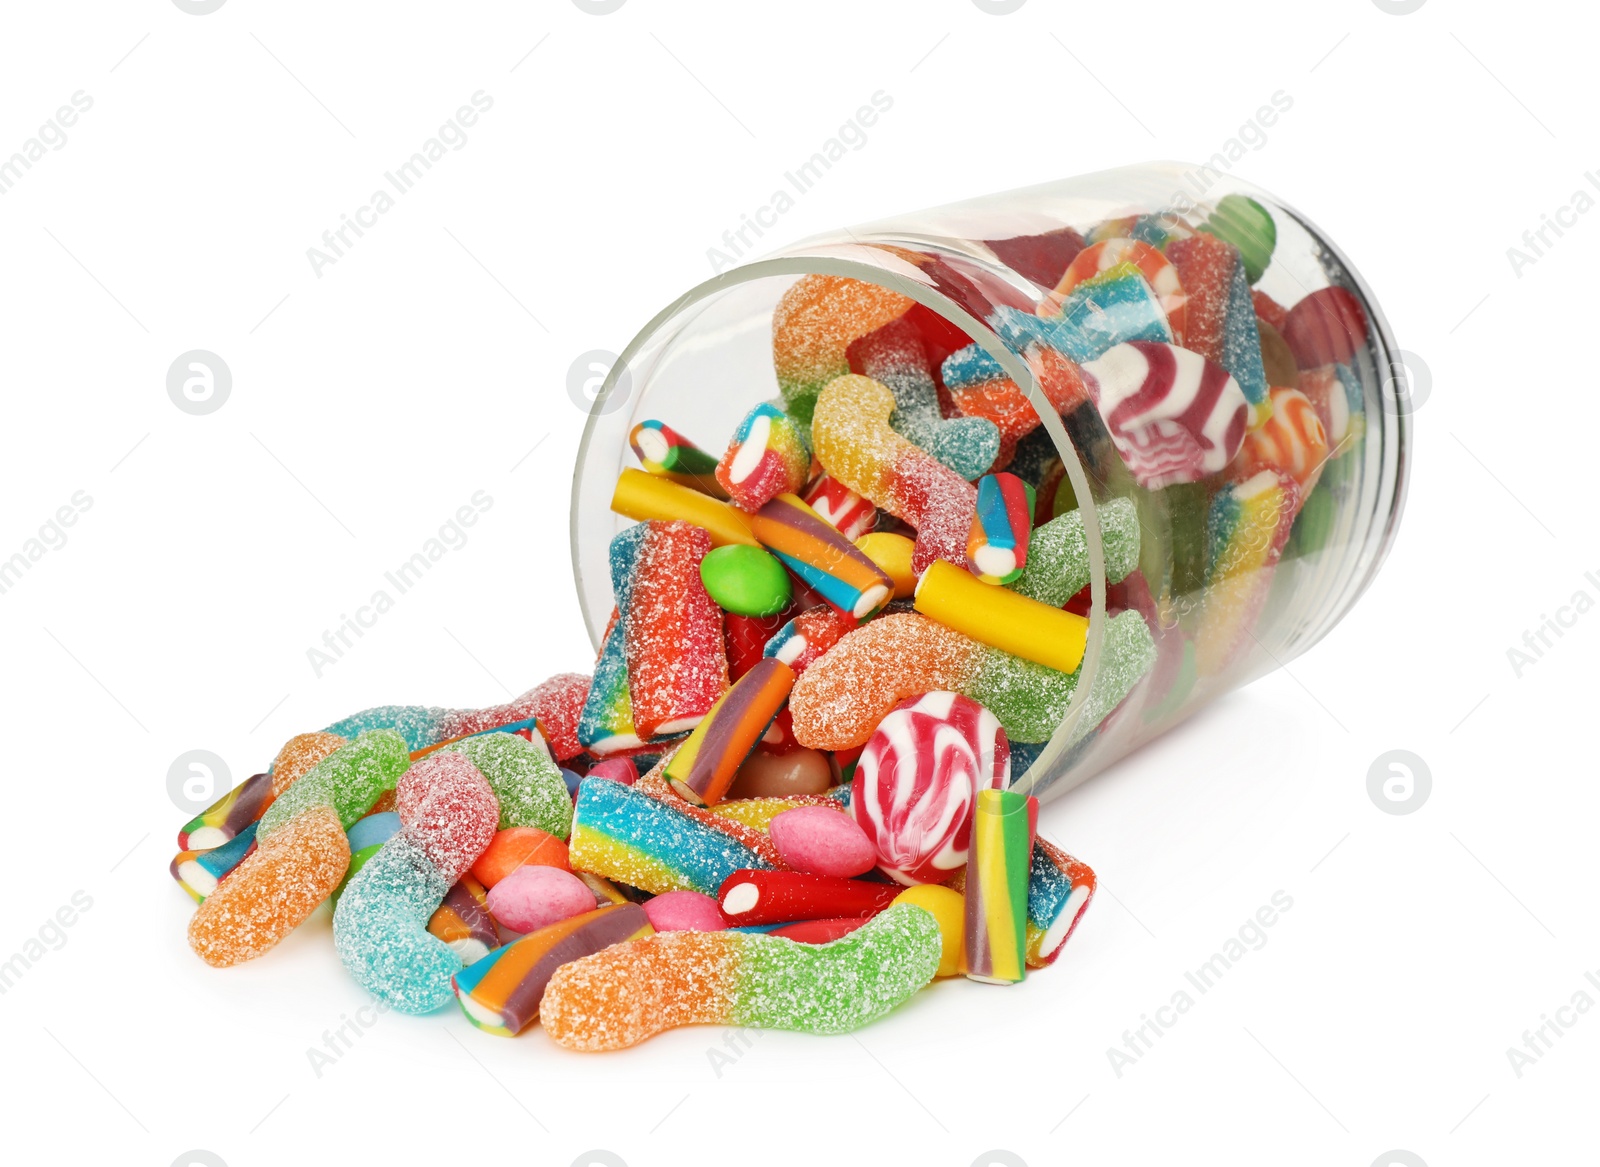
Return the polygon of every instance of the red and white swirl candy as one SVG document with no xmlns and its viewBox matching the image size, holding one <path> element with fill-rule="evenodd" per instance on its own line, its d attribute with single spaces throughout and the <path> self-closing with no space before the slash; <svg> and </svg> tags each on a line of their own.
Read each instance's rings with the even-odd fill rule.
<svg viewBox="0 0 1600 1167">
<path fill-rule="evenodd" d="M 864 747 L 853 778 L 851 812 L 877 852 L 881 871 L 906 885 L 943 882 L 965 867 L 976 791 L 983 788 L 1005 789 L 1010 779 L 1010 746 L 997 718 L 974 700 L 952 692 L 934 691 L 904 701 L 885 717 Z"/>
<path fill-rule="evenodd" d="M 1242 444 L 1250 411 L 1241 387 L 1222 367 L 1196 353 L 1164 342 L 1136 341 L 1115 345 L 1098 358 L 1082 365 L 1085 384 L 1119 453 L 1140 485 L 1152 490 L 1176 483 L 1196 481 L 1227 466 Z"/>
</svg>

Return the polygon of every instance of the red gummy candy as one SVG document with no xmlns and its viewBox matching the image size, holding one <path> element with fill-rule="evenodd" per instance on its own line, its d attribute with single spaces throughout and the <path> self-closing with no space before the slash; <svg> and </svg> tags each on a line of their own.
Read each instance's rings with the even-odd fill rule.
<svg viewBox="0 0 1600 1167">
<path fill-rule="evenodd" d="M 1284 324 L 1280 330 L 1294 355 L 1300 369 L 1313 369 L 1321 366 L 1348 362 L 1367 340 L 1368 324 L 1365 312 L 1355 294 L 1343 287 L 1331 286 L 1310 293 L 1289 310 Z"/>
</svg>

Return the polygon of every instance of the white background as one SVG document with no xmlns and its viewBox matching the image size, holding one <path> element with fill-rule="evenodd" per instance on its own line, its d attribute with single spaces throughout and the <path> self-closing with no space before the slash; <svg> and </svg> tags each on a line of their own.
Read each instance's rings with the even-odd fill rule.
<svg viewBox="0 0 1600 1167">
<path fill-rule="evenodd" d="M 1429 1165 L 1531 1162 L 1590 1131 L 1600 1010 L 1586 1014 L 1518 1078 L 1505 1054 L 1600 971 L 1592 873 L 1596 614 L 1587 614 L 1518 679 L 1506 651 L 1580 589 L 1600 599 L 1594 504 L 1593 286 L 1600 215 L 1586 215 L 1518 277 L 1506 254 L 1596 168 L 1588 41 L 1552 17 L 1436 0 L 1399 17 L 1370 4 L 1027 4 L 997 17 L 964 0 L 675 5 L 636 0 L 598 17 L 567 1 L 441 5 L 234 0 L 201 17 L 161 0 L 10 7 L 0 41 L 0 156 L 17 149 L 79 89 L 94 105 L 0 200 L 5 442 L 0 471 L 0 557 L 9 556 L 80 489 L 93 505 L 0 601 L 8 717 L 0 959 L 22 948 L 78 889 L 94 903 L 0 999 L 5 1159 L 165 1164 L 194 1147 L 231 1166 L 375 1158 L 566 1163 L 595 1147 L 630 1165 L 881 1160 L 932 1164 L 1198 1161 L 1360 1165 L 1401 1147 Z M 618 1056 L 568 1055 L 534 1031 L 512 1042 L 479 1035 L 455 1015 L 383 1018 L 319 1078 L 306 1053 L 364 999 L 337 962 L 320 915 L 264 960 L 222 972 L 201 965 L 183 942 L 190 904 L 165 871 L 182 813 L 168 800 L 166 771 L 185 750 L 212 749 L 242 781 L 288 737 L 380 701 L 485 705 L 591 660 L 568 573 L 567 485 L 583 419 L 564 388 L 576 355 L 620 347 L 663 304 L 712 272 L 706 253 L 879 88 L 894 108 L 768 235 L 774 245 L 841 224 L 1149 158 L 1208 158 L 1279 88 L 1295 103 L 1236 171 L 1308 213 L 1349 253 L 1433 383 L 1416 416 L 1415 481 L 1393 556 L 1357 609 L 1315 650 L 1046 809 L 1042 830 L 1098 869 L 1102 891 L 1059 965 L 1010 990 L 943 982 L 856 1038 L 764 1034 L 717 1076 L 718 1029 L 680 1030 Z M 320 679 L 305 653 L 479 489 L 495 502 L 456 549 Z M 468 138 L 320 278 L 305 253 L 479 89 L 494 99 Z M 1120 1078 L 1106 1055 L 1280 889 L 1294 902 L 1254 950 Z M 233 392 L 207 417 L 180 412 L 164 388 L 169 364 L 196 347 L 225 358 Z M 1368 766 L 1395 747 L 1426 760 L 1433 793 L 1415 814 L 1384 814 L 1367 795 Z"/>
</svg>

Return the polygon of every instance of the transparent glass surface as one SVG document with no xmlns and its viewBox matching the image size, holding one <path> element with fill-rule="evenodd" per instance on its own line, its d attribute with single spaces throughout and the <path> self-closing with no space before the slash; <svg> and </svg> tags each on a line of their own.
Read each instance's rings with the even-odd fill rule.
<svg viewBox="0 0 1600 1167">
<path fill-rule="evenodd" d="M 596 399 L 575 466 L 571 519 L 573 570 L 590 638 L 598 645 L 613 607 L 606 555 L 611 538 L 632 522 L 610 510 L 619 473 L 635 465 L 628 434 L 640 420 L 660 419 L 716 454 L 751 406 L 784 396 L 774 367 L 773 314 L 787 290 L 805 277 L 829 276 L 879 285 L 933 312 L 989 359 L 999 383 L 1027 400 L 1031 428 L 1005 466 L 1035 485 L 1037 519 L 1080 510 L 1090 585 L 1066 606 L 1089 618 L 1087 645 L 1073 697 L 1049 741 L 1016 744 L 1018 788 L 1046 797 L 1070 788 L 1225 693 L 1288 662 L 1325 635 L 1370 583 L 1393 538 L 1404 500 L 1409 414 L 1398 352 L 1374 298 L 1341 252 L 1302 215 L 1231 175 L 1177 163 L 1151 163 L 984 197 L 821 236 L 707 281 L 664 309 L 624 350 Z M 1250 423 L 1238 450 L 1219 468 L 1164 469 L 1162 445 L 1177 420 L 1128 421 L 1128 402 L 1112 409 L 1116 369 L 1082 339 L 1103 332 L 1116 340 L 1118 264 L 1136 267 L 1166 314 L 1170 345 L 1208 357 L 1243 384 L 1265 376 L 1266 406 L 1247 401 Z M 1086 713 L 1097 678 L 1118 659 L 1106 650 L 1108 621 L 1129 609 L 1140 613 L 1155 645 L 1154 663 L 1113 710 Z M 1113 501 L 1137 516 L 1138 554 L 1132 574 L 1108 580 L 1102 518 Z M 1247 288 L 1234 288 L 1218 238 L 1231 245 Z M 1064 393 L 1063 376 L 1093 387 Z M 1065 318 L 1068 334 L 1035 324 Z M 1201 366 L 1179 353 L 1179 370 Z M 1251 343 L 1261 364 L 1248 371 Z"/>
</svg>

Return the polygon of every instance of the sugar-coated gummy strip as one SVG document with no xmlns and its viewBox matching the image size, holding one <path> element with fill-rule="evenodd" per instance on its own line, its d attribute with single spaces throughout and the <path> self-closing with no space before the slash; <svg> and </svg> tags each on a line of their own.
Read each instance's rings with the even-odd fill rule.
<svg viewBox="0 0 1600 1167">
<path fill-rule="evenodd" d="M 666 479 L 629 468 L 621 471 L 610 505 L 613 512 L 641 521 L 660 520 L 665 521 L 684 520 L 704 529 L 710 536 L 713 546 L 739 544 L 755 546 L 758 542 L 750 533 L 743 513 L 727 504 Z"/>
<path fill-rule="evenodd" d="M 972 823 L 965 887 L 964 952 L 968 979 L 1006 985 L 1023 980 L 1026 974 L 1026 934 L 1030 849 L 1030 797 L 1014 791 L 985 789 L 977 793 Z"/>
<path fill-rule="evenodd" d="M 725 920 L 731 925 L 785 923 L 805 920 L 874 915 L 890 905 L 901 889 L 899 885 L 792 871 L 741 870 L 731 873 L 718 890 L 718 904 Z"/>
<path fill-rule="evenodd" d="M 1064 673 L 1074 672 L 1082 662 L 1087 640 L 1088 620 L 1081 616 L 1037 601 L 1013 591 L 982 582 L 967 570 L 938 560 L 925 571 L 919 580 L 914 602 L 917 611 L 984 644 Z"/>
<path fill-rule="evenodd" d="M 730 835 L 695 819 L 671 805 L 636 788 L 601 779 L 585 779 L 580 785 L 569 844 L 569 857 L 573 866 L 654 893 L 685 889 L 713 895 L 733 870 L 774 866 L 751 848 Z"/>
<path fill-rule="evenodd" d="M 648 521 L 622 531 L 612 540 L 609 557 L 611 577 L 623 632 L 633 722 L 641 738 L 691 731 L 729 686 L 721 611 L 705 590 L 698 568 L 712 544 L 705 530 L 683 521 Z"/>
<path fill-rule="evenodd" d="M 548 981 L 561 966 L 621 943 L 649 936 L 655 932 L 641 906 L 623 901 L 603 906 L 593 911 L 542 928 L 488 954 L 454 976 L 453 985 L 463 1014 L 479 1029 L 502 1036 L 514 1036 L 536 1020 Z"/>
<path fill-rule="evenodd" d="M 615 613 L 603 637 L 601 650 L 578 723 L 576 738 L 589 753 L 602 757 L 625 751 L 638 749 L 648 744 L 638 732 L 634 723 L 626 660 L 625 631 Z"/>
<path fill-rule="evenodd" d="M 1009 586 L 1015 592 L 1059 608 L 1091 582 L 1086 535 L 1080 510 L 1074 510 L 1050 520 L 1031 533 L 1028 564 Z M 1098 510 L 1107 583 L 1120 583 L 1137 565 L 1140 546 L 1140 527 L 1135 504 L 1129 498 L 1116 498 L 1099 505 Z"/>
<path fill-rule="evenodd" d="M 866 376 L 848 375 L 829 383 L 818 398 L 812 433 L 817 457 L 829 474 L 918 530 L 912 568 L 919 572 L 936 558 L 963 565 L 977 494 L 974 486 L 895 432 L 889 425 L 895 398 L 887 388 Z"/>
<path fill-rule="evenodd" d="M 826 945 L 807 945 L 783 937 L 737 932 L 669 932 L 615 946 L 560 968 L 550 980 L 539 1011 L 546 1033 L 562 1047 L 585 1052 L 626 1048 L 665 1030 L 686 1024 L 716 1024 L 833 1034 L 854 1031 L 889 1012 L 934 978 L 943 948 L 937 922 L 929 912 L 911 905 L 897 905 L 879 914 L 862 927 Z"/>
<path fill-rule="evenodd" d="M 789 695 L 796 675 L 786 663 L 765 657 L 729 688 L 666 764 L 664 774 L 675 791 L 692 804 L 711 805 L 721 801 L 736 776 L 739 767 L 758 744 Z"/>
<path fill-rule="evenodd" d="M 428 922 L 449 891 L 487 847 L 495 833 L 500 809 L 490 784 L 465 756 L 445 751 L 419 762 L 401 778 L 396 794 L 402 829 L 347 883 L 334 915 L 334 944 L 345 967 L 359 984 L 398 1011 L 423 1014 L 451 1000 L 451 977 L 465 965 L 453 948 L 427 931 Z"/>
</svg>

